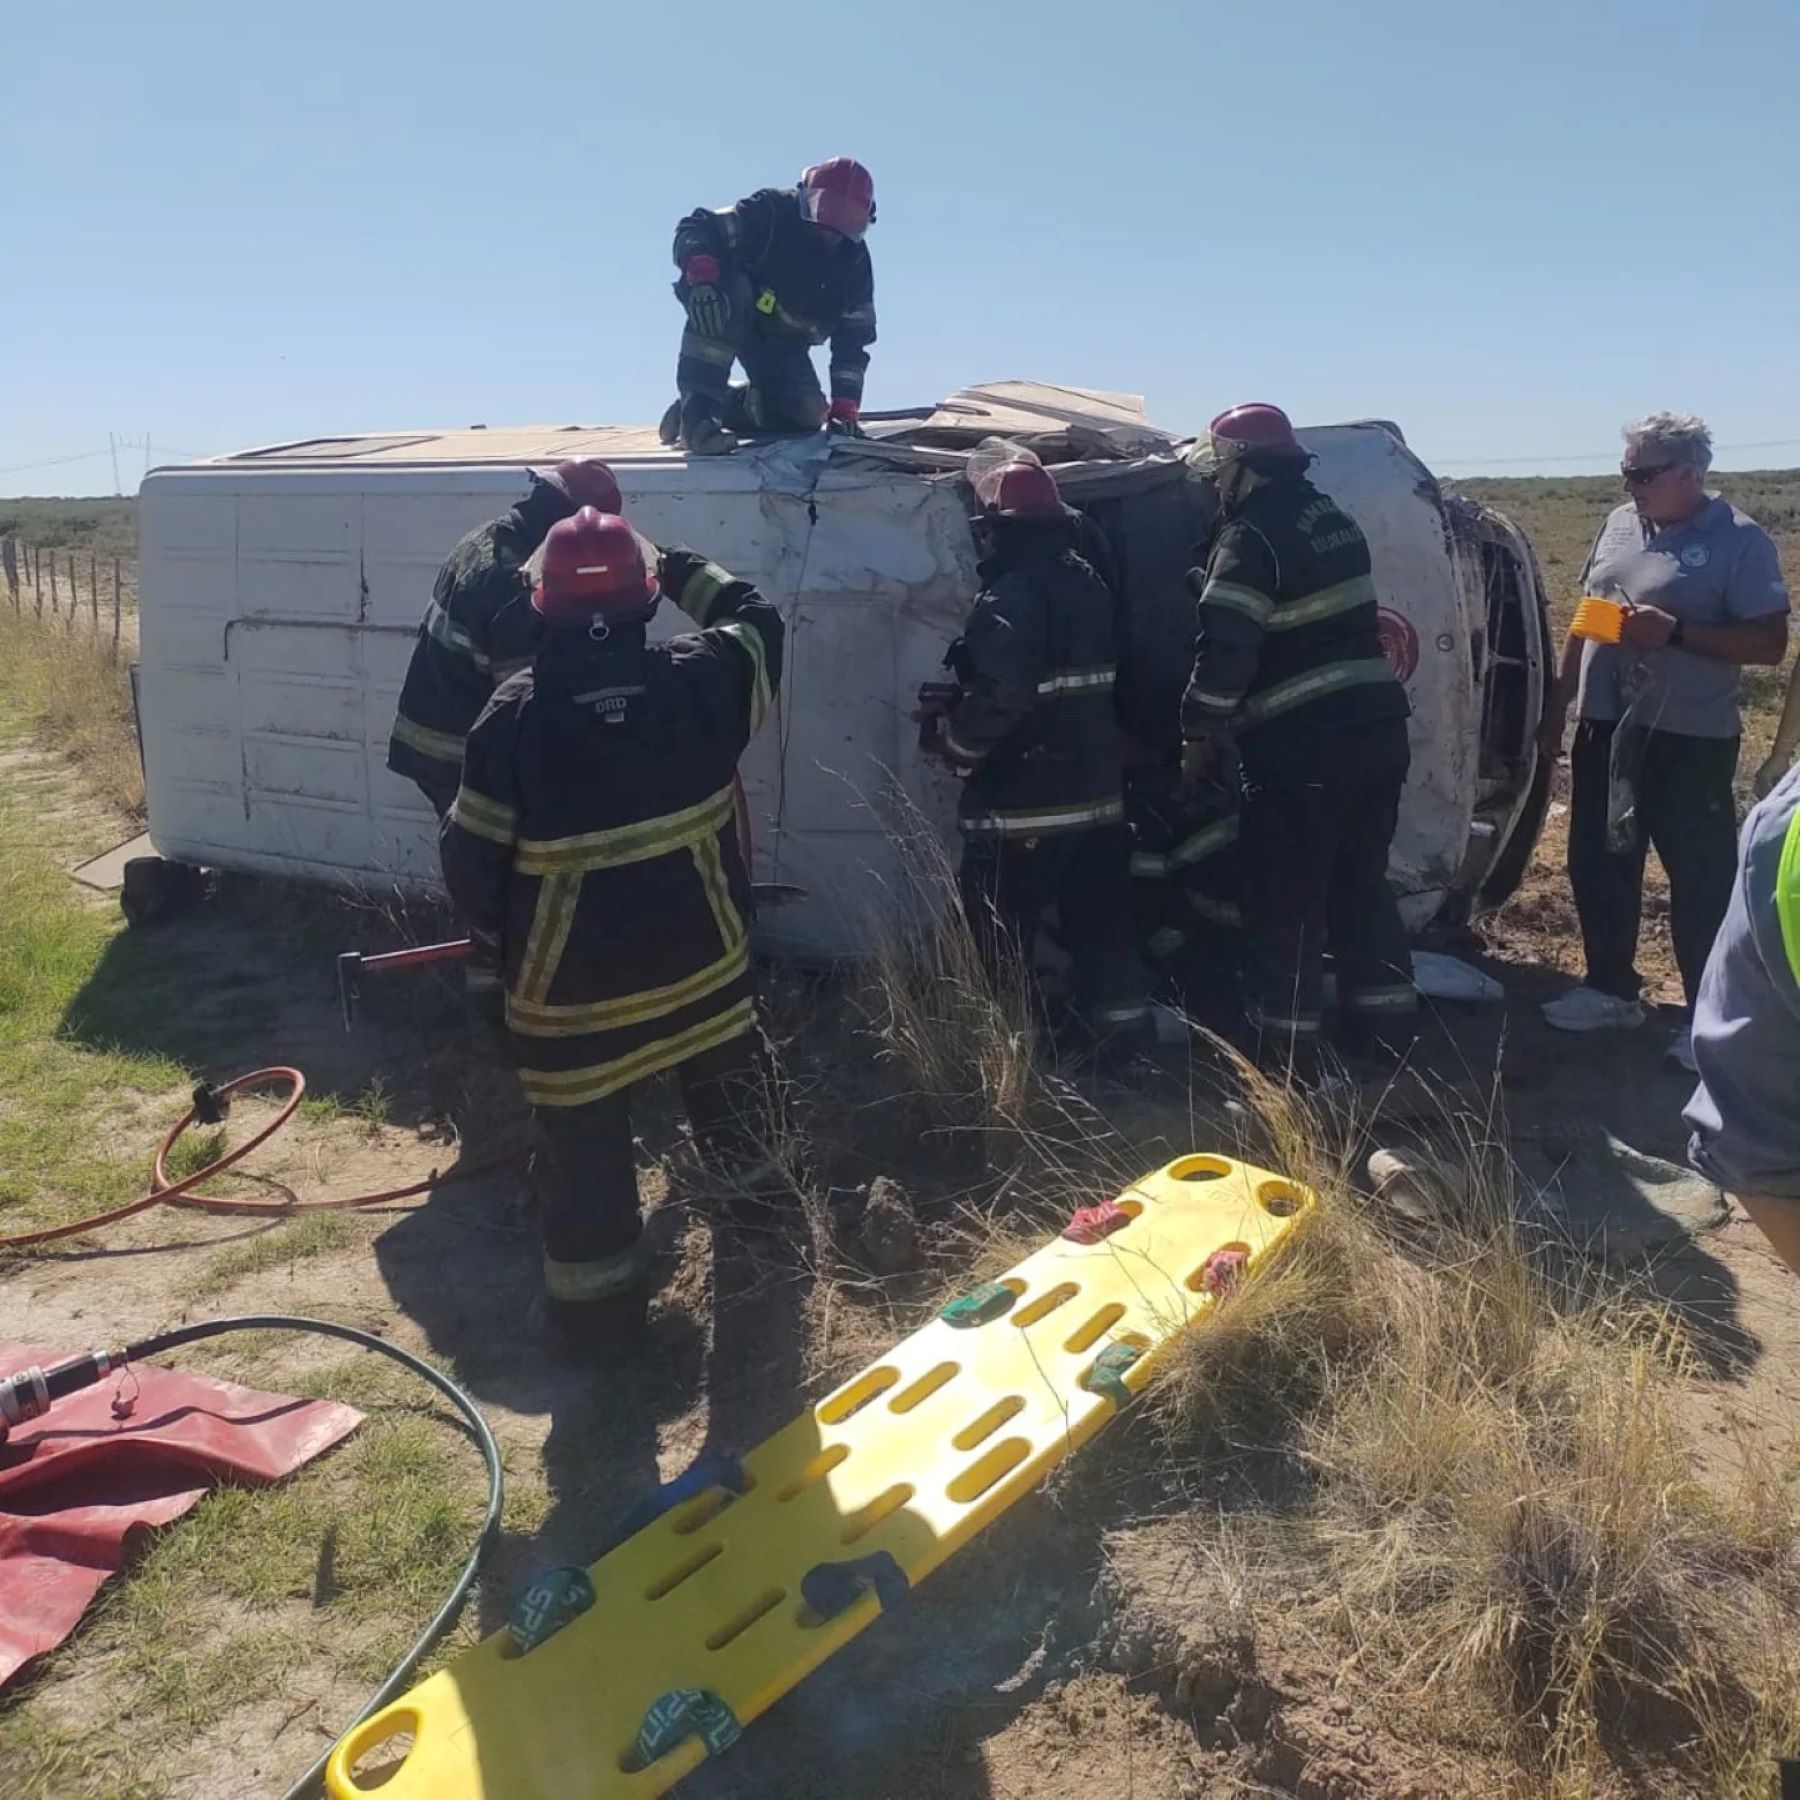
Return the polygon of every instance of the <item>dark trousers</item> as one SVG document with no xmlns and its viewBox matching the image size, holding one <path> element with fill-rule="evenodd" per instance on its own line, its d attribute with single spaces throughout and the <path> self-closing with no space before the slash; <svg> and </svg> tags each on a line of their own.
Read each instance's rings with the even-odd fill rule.
<svg viewBox="0 0 1800 1800">
<path fill-rule="evenodd" d="M 1056 906 L 1060 939 L 1076 964 L 1076 1010 L 1097 1038 L 1146 1033 L 1149 1022 L 1149 976 L 1137 952 L 1133 895 L 1129 873 L 1130 837 L 1122 823 L 1032 839 L 979 835 L 966 837 L 959 877 L 963 908 L 979 954 L 992 979 L 1002 981 L 1010 960 L 1029 977 L 1033 943 L 1047 907 Z"/>
<path fill-rule="evenodd" d="M 1323 957 L 1328 947 L 1336 966 L 1340 1005 L 1354 1037 L 1385 1041 L 1384 1025 L 1412 1020 L 1417 1008 L 1407 937 L 1386 875 L 1409 758 L 1404 722 L 1394 721 L 1364 731 L 1336 733 L 1305 779 L 1246 778 L 1239 831 L 1251 1022 L 1278 1039 L 1278 1051 L 1318 1037 L 1322 1021 Z"/>
<path fill-rule="evenodd" d="M 736 432 L 817 430 L 825 418 L 826 401 L 807 345 L 768 331 L 755 307 L 755 291 L 749 276 L 731 272 L 719 282 L 730 314 L 724 339 L 702 338 L 689 326 L 684 332 L 677 368 L 682 428 L 687 430 L 703 419 L 718 422 Z M 748 387 L 733 388 L 729 379 L 734 361 L 743 365 Z M 685 297 L 685 282 L 676 288 L 678 298 Z"/>
<path fill-rule="evenodd" d="M 581 1264 L 617 1256 L 637 1243 L 641 1228 L 629 1088 L 578 1107 L 534 1107 L 531 1118 L 531 1181 L 539 1207 L 545 1254 L 553 1262 Z M 774 1110 L 770 1068 L 760 1033 L 751 1030 L 687 1060 L 676 1069 L 689 1119 L 706 1162 L 723 1173 L 752 1170 L 770 1156 Z"/>
<path fill-rule="evenodd" d="M 1653 845 L 1668 877 L 1674 950 L 1690 1007 L 1713 943 L 1729 905 L 1737 858 L 1733 785 L 1740 740 L 1704 738 L 1659 731 L 1646 732 L 1637 786 L 1638 839 L 1632 850 L 1612 851 L 1606 842 L 1609 769 L 1616 726 L 1610 721 L 1580 721 L 1572 745 L 1568 869 L 1583 936 L 1588 986 L 1616 997 L 1636 1000 L 1643 984 L 1634 965 L 1640 926 L 1644 866 L 1647 848 Z"/>
</svg>

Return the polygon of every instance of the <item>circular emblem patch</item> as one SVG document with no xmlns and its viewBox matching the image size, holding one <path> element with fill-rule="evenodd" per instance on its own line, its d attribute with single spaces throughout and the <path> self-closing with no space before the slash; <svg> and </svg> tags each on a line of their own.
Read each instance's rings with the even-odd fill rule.
<svg viewBox="0 0 1800 1800">
<path fill-rule="evenodd" d="M 1407 618 L 1386 608 L 1378 608 L 1378 626 L 1381 649 L 1384 658 L 1402 682 L 1409 681 L 1419 665 L 1420 646 L 1417 631 Z"/>
<path fill-rule="evenodd" d="M 1707 545 L 1696 543 L 1684 547 L 1680 554 L 1680 561 L 1686 568 L 1697 569 L 1705 567 L 1709 563 L 1710 553 Z"/>
</svg>

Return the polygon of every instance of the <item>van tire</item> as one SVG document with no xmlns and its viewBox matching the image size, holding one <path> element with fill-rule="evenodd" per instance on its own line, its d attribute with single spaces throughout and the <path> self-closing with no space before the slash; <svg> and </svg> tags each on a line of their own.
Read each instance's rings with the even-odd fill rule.
<svg viewBox="0 0 1800 1800">
<path fill-rule="evenodd" d="M 1512 896 L 1520 885 L 1539 838 L 1547 813 L 1556 759 L 1539 752 L 1528 798 L 1503 846 L 1479 888 L 1479 904 L 1484 909 L 1497 907 Z"/>
<path fill-rule="evenodd" d="M 201 868 L 153 856 L 130 859 L 125 865 L 119 905 L 128 926 L 137 929 L 187 910 L 204 896 L 205 878 Z"/>
</svg>

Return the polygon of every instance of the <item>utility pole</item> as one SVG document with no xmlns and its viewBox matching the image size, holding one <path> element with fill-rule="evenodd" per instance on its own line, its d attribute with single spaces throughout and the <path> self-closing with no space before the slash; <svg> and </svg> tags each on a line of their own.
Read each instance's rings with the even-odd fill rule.
<svg viewBox="0 0 1800 1800">
<path fill-rule="evenodd" d="M 109 445 L 114 485 L 115 496 L 122 496 L 118 455 L 118 447 L 115 433 L 109 431 Z"/>
</svg>

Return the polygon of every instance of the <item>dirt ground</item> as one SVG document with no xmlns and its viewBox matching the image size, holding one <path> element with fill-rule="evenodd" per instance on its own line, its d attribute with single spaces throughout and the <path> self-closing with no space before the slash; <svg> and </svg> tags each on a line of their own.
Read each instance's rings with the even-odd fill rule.
<svg viewBox="0 0 1800 1800">
<path fill-rule="evenodd" d="M 685 1796 L 776 1800 L 1068 1800 L 1100 1790 L 1140 1800 L 1219 1794 L 1426 1796 L 1500 1790 L 1500 1777 L 1475 1754 L 1452 1761 L 1367 1705 L 1328 1647 L 1297 1640 L 1247 1667 L 1220 1621 L 1188 1616 L 1179 1494 L 1155 1431 L 1135 1415 L 1020 1506 L 681 1787 Z M 542 1355 L 533 1325 L 538 1253 L 514 1169 L 447 1186 L 428 1200 L 352 1216 L 341 1237 L 301 1257 L 233 1271 L 220 1257 L 279 1228 L 164 1208 L 0 1268 L 5 1333 L 75 1347 L 195 1316 L 266 1309 L 325 1313 L 434 1356 L 480 1403 L 506 1451 L 513 1504 L 463 1640 L 501 1626 L 511 1598 L 537 1569 L 591 1559 L 633 1500 L 703 1456 L 749 1447 L 923 1317 L 931 1279 L 828 1283 L 804 1237 L 750 1241 L 718 1223 L 687 1181 L 672 1096 L 654 1093 L 640 1123 L 657 1266 L 653 1354 L 628 1374 L 564 1369 Z M 487 1025 L 446 978 L 404 976 L 368 993 L 357 1032 L 346 1037 L 338 1018 L 331 950 L 377 946 L 392 923 L 228 882 L 195 912 L 114 940 L 69 1029 L 135 1039 L 215 1077 L 279 1061 L 303 1067 L 313 1095 L 341 1101 L 250 1161 L 256 1182 L 313 1197 L 394 1184 L 519 1149 L 524 1116 Z M 1554 1160 L 1562 1132 L 1597 1125 L 1638 1150 L 1679 1161 L 1686 1082 L 1662 1063 L 1662 1031 L 1602 1042 L 1556 1037 L 1535 1010 L 1573 971 L 1556 818 L 1527 890 L 1486 930 L 1507 1005 L 1438 1018 L 1427 1051 L 1441 1102 Z M 1800 1322 L 1792 1282 L 1744 1220 L 1657 1253 L 1641 1274 L 1681 1309 L 1710 1368 L 1686 1395 L 1701 1458 L 1727 1462 L 1739 1437 L 1785 1446 L 1800 1425 Z M 875 1052 L 840 999 L 782 984 L 772 1011 L 800 1094 L 839 1120 L 826 1177 L 845 1192 L 885 1173 L 949 1217 L 983 1176 L 886 1115 Z M 356 1682 L 299 1658 L 271 1695 L 255 1694 L 167 1761 L 155 1783 L 183 1797 L 275 1791 L 317 1754 L 360 1701 Z M 1194 1104 L 1184 1070 L 1170 1069 L 1148 1093 L 1118 1100 L 1145 1144 L 1181 1148 L 1228 1119 Z M 77 1637 L 27 1703 L 68 1718 L 106 1674 Z M 189 1003 L 149 1019 L 121 1003 L 149 967 L 178 974 Z M 1651 907 L 1646 966 L 1670 1000 L 1666 921 Z M 107 1128 L 147 1153 L 166 1120 L 125 1116 Z M 302 1351 L 256 1376 L 276 1387 L 307 1364 Z M 1642 1204 L 1627 1191 L 1601 1200 L 1624 1211 Z"/>
</svg>

